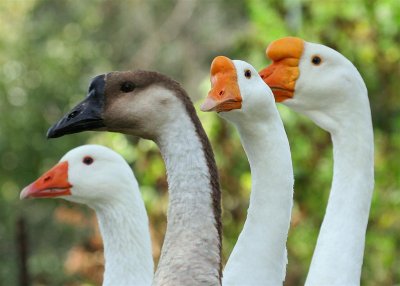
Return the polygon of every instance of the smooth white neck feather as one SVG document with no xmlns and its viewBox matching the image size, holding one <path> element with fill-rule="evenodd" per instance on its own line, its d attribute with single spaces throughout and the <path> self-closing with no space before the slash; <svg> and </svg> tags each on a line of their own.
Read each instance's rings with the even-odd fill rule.
<svg viewBox="0 0 400 286">
<path fill-rule="evenodd" d="M 140 195 L 141 194 L 132 188 L 132 196 L 125 196 L 123 200 L 116 200 L 112 202 L 108 202 L 99 203 L 93 206 L 96 212 L 104 245 L 105 269 L 103 281 L 103 285 L 151 285 L 153 277 L 154 269 L 153 259 L 151 255 L 151 244 L 148 219 L 145 207 Z"/>
<path fill-rule="evenodd" d="M 373 133 L 369 103 L 365 88 L 365 92 L 360 94 L 348 94 L 357 98 L 354 103 L 347 106 L 348 109 L 343 111 L 343 116 L 338 116 L 336 128 L 330 130 L 333 144 L 334 170 L 331 191 L 325 216 L 322 225 L 306 282 L 306 285 L 359 285 L 362 265 L 366 231 L 374 183 L 374 156 Z"/>
<path fill-rule="evenodd" d="M 197 134 L 194 125 L 186 111 L 181 109 L 168 111 L 174 114 L 174 120 L 168 123 L 167 127 L 155 141 L 159 146 L 166 165 L 169 189 L 169 205 L 167 217 L 167 228 L 159 264 L 155 276 L 154 285 L 219 285 L 220 249 L 219 237 L 213 207 L 212 190 L 210 184 L 210 173 L 200 139 Z"/>
<path fill-rule="evenodd" d="M 286 243 L 290 221 L 293 198 L 293 171 L 289 143 L 282 122 L 276 109 L 264 111 L 265 118 L 251 118 L 245 117 L 235 121 L 241 138 L 242 143 L 250 163 L 252 179 L 252 188 L 247 218 L 241 233 L 224 270 L 223 285 L 282 285 L 285 278 L 287 260 Z"/>
</svg>

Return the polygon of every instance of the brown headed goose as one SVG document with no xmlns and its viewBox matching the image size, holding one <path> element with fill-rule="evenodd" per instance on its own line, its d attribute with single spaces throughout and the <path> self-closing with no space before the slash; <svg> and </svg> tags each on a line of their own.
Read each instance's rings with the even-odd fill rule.
<svg viewBox="0 0 400 286">
<path fill-rule="evenodd" d="M 159 73 L 146 71 L 112 72 L 95 77 L 90 84 L 87 98 L 77 106 L 48 131 L 48 137 L 52 138 L 87 130 L 105 130 L 134 135 L 153 140 L 159 146 L 166 165 L 169 188 L 169 204 L 167 229 L 159 263 L 155 276 L 154 285 L 219 285 L 221 278 L 221 225 L 220 192 L 217 170 L 210 144 L 189 98 L 184 90 L 178 83 Z"/>
<path fill-rule="evenodd" d="M 331 191 L 327 207 L 308 275 L 306 285 L 359 285 L 362 265 L 366 231 L 374 182 L 374 148 L 370 106 L 366 87 L 362 78 L 353 64 L 341 54 L 331 48 L 318 44 L 306 42 L 299 38 L 287 37 L 271 43 L 267 49 L 266 54 L 274 62 L 259 73 L 266 83 L 272 88 L 277 102 L 282 102 L 294 110 L 311 118 L 316 124 L 330 133 L 333 143 L 334 171 Z"/>
<path fill-rule="evenodd" d="M 62 158 L 60 162 L 23 190 L 20 195 L 21 199 L 32 198 L 62 198 L 69 201 L 85 204 L 95 210 L 104 244 L 105 270 L 103 281 L 103 285 L 151 285 L 153 277 L 153 263 L 148 218 L 136 179 L 129 166 L 121 156 L 108 148 L 96 145 L 85 145 L 71 150 Z"/>
<path fill-rule="evenodd" d="M 216 111 L 219 115 L 235 125 L 239 132 L 242 143 L 250 163 L 252 178 L 252 188 L 247 216 L 243 229 L 225 267 L 223 274 L 223 285 L 282 285 L 285 278 L 287 259 L 285 247 L 290 223 L 293 195 L 293 186 L 294 180 L 289 143 L 271 91 L 251 65 L 243 61 L 229 59 L 225 57 L 219 56 L 214 59 L 211 66 L 211 80 L 212 88 L 201 108 L 204 111 Z"/>
</svg>

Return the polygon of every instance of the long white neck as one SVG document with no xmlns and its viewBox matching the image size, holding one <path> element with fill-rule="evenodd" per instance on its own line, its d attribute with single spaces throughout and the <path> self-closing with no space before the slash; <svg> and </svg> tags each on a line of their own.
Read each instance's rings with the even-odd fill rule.
<svg viewBox="0 0 400 286">
<path fill-rule="evenodd" d="M 287 260 L 286 249 L 286 243 L 290 221 L 293 198 L 293 173 L 289 143 L 281 120 L 277 111 L 268 112 L 268 117 L 262 118 L 258 121 L 242 119 L 237 125 L 242 143 L 250 163 L 252 179 L 252 188 L 247 218 L 241 233 L 224 270 L 223 285 L 282 285 L 285 277 Z"/>
<path fill-rule="evenodd" d="M 215 181 L 217 174 L 210 174 L 210 162 L 213 158 L 206 159 L 204 142 L 200 139 L 192 120 L 185 111 L 176 112 L 175 120 L 168 123 L 168 128 L 156 141 L 159 146 L 166 165 L 169 189 L 169 207 L 167 217 L 167 229 L 159 263 L 155 276 L 154 285 L 220 285 L 220 234 L 217 226 L 219 214 L 215 212 L 216 205 L 212 184 L 218 188 L 218 181 Z M 214 175 L 214 181 L 210 177 Z"/>
<path fill-rule="evenodd" d="M 131 194 L 122 201 L 104 202 L 93 207 L 96 212 L 104 245 L 105 271 L 102 285 L 151 285 L 153 277 L 154 269 L 148 219 L 144 204 L 139 193 L 133 189 Z"/>
<path fill-rule="evenodd" d="M 307 279 L 305 285 L 359 285 L 362 265 L 366 231 L 374 183 L 374 156 L 373 135 L 370 111 L 368 101 L 364 107 L 353 111 L 354 116 L 345 120 L 339 128 L 331 133 L 333 143 L 334 171 L 331 191 L 325 216 L 323 221 Z"/>
</svg>

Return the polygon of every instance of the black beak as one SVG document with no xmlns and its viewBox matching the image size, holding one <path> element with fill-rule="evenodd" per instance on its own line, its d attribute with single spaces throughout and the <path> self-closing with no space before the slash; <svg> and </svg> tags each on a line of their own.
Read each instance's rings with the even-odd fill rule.
<svg viewBox="0 0 400 286">
<path fill-rule="evenodd" d="M 86 99 L 81 102 L 49 129 L 47 133 L 47 138 L 56 138 L 64 135 L 76 133 L 89 130 L 96 130 L 105 127 L 102 116 L 104 104 L 105 75 L 99 75 L 94 78 L 91 83 L 89 89 Z"/>
</svg>

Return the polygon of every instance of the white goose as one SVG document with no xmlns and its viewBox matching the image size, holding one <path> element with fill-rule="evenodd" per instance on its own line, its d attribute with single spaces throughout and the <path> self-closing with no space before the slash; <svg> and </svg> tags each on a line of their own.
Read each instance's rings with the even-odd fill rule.
<svg viewBox="0 0 400 286">
<path fill-rule="evenodd" d="M 242 143 L 249 160 L 252 174 L 252 188 L 249 207 L 246 222 L 224 270 L 223 285 L 281 285 L 285 278 L 287 260 L 285 247 L 290 223 L 293 195 L 293 173 L 289 143 L 271 91 L 251 65 L 243 61 L 233 60 L 221 56 L 215 58 L 211 66 L 211 78 L 212 88 L 201 108 L 204 111 L 217 111 L 219 115 L 235 125 L 239 132 Z"/>
<path fill-rule="evenodd" d="M 105 270 L 103 281 L 103 285 L 151 285 L 153 277 L 153 263 L 148 218 L 136 179 L 129 166 L 120 155 L 105 147 L 94 145 L 85 145 L 71 150 L 62 158 L 60 162 L 23 190 L 20 195 L 21 199 L 32 198 L 52 198 L 59 197 L 74 202 L 85 204 L 95 210 L 104 244 Z"/>
<path fill-rule="evenodd" d="M 277 101 L 282 102 L 294 110 L 311 118 L 316 124 L 330 133 L 333 144 L 334 168 L 332 187 L 324 220 L 322 225 L 308 275 L 305 285 L 359 285 L 362 265 L 366 231 L 374 182 L 374 154 L 373 133 L 370 108 L 366 87 L 362 78 L 353 64 L 342 55 L 334 50 L 323 45 L 306 42 L 301 39 L 289 37 L 272 42 L 265 53 L 274 62 L 259 73 L 273 91 Z"/>
<path fill-rule="evenodd" d="M 91 82 L 87 98 L 49 130 L 48 137 L 57 137 L 86 130 L 106 130 L 135 135 L 153 140 L 159 146 L 166 165 L 169 188 L 170 202 L 167 217 L 167 229 L 160 259 L 153 284 L 158 285 L 219 285 L 221 281 L 221 226 L 220 191 L 217 170 L 210 144 L 187 94 L 178 83 L 163 75 L 155 72 L 142 71 L 128 72 L 113 72 L 98 76 Z"/>
</svg>

